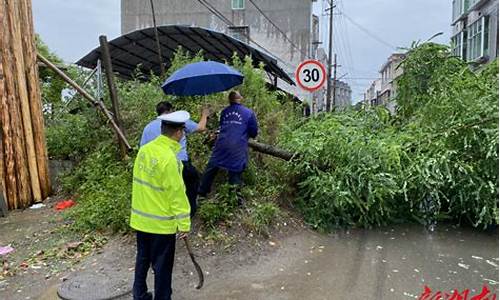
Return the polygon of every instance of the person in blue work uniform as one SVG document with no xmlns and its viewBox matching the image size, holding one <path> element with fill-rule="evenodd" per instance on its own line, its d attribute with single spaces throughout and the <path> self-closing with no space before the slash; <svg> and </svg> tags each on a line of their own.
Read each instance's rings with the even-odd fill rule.
<svg viewBox="0 0 500 300">
<path fill-rule="evenodd" d="M 204 108 L 199 123 L 194 122 L 190 119 L 185 122 L 185 133 L 182 137 L 179 143 L 181 144 L 181 149 L 177 156 L 183 164 L 183 178 L 186 188 L 186 194 L 189 200 L 191 208 L 191 217 L 193 217 L 196 212 L 197 206 L 197 194 L 199 187 L 199 173 L 196 168 L 192 165 L 187 152 L 187 142 L 186 135 L 198 132 L 202 132 L 206 130 L 207 119 L 209 114 L 208 108 Z M 171 103 L 164 101 L 157 104 L 156 110 L 158 118 L 152 121 L 144 128 L 140 143 L 141 147 L 158 137 L 161 133 L 161 122 L 160 117 L 167 114 L 171 113 L 174 109 Z"/>
<path fill-rule="evenodd" d="M 229 180 L 229 184 L 235 185 L 238 190 L 242 182 L 241 176 L 247 164 L 248 158 L 248 139 L 257 137 L 258 131 L 258 126 L 256 117 L 254 112 L 250 109 L 241 104 L 243 98 L 238 91 L 232 91 L 229 95 L 229 99 L 230 105 L 221 112 L 220 121 L 220 131 L 214 146 L 211 156 L 203 174 L 200 186 L 199 193 L 200 197 L 205 197 L 209 193 L 214 179 L 219 169 L 223 169 L 228 172 Z M 243 205 L 243 199 L 238 195 L 239 205 Z"/>
</svg>

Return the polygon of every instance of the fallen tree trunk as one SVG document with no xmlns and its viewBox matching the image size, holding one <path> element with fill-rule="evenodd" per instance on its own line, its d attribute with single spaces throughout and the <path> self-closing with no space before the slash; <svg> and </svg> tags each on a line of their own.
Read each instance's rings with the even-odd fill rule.
<svg viewBox="0 0 500 300">
<path fill-rule="evenodd" d="M 253 140 L 248 140 L 248 144 L 252 149 L 261 153 L 267 154 L 284 160 L 286 161 L 290 161 L 295 155 L 295 154 L 282 149 L 280 149 L 274 146 L 258 142 Z"/>
</svg>

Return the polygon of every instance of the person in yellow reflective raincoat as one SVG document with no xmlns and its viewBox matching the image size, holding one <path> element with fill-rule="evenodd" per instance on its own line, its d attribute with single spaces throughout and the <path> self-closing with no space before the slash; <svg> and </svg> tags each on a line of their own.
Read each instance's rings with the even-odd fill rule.
<svg viewBox="0 0 500 300">
<path fill-rule="evenodd" d="M 154 300 L 166 299 L 170 300 L 172 291 L 171 285 L 176 239 L 176 234 L 180 238 L 186 238 L 191 226 L 190 219 L 190 205 L 185 192 L 185 187 L 182 176 L 182 163 L 176 156 L 182 146 L 178 143 L 184 134 L 185 123 L 190 117 L 187 111 L 177 111 L 159 117 L 162 121 L 162 135 L 140 148 L 134 165 L 130 225 L 137 233 L 137 252 L 133 291 L 133 298 L 139 300 L 146 300 L 153 299 L 152 294 L 148 290 L 146 279 L 150 265 L 154 271 Z"/>
</svg>

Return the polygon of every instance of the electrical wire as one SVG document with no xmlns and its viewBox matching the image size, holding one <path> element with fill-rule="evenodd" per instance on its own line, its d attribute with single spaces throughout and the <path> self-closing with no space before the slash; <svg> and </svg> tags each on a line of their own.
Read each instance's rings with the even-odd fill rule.
<svg viewBox="0 0 500 300">
<path fill-rule="evenodd" d="M 217 17 L 230 26 L 235 26 L 235 24 L 224 16 L 222 13 L 213 6 L 206 0 L 198 0 L 198 2 L 204 6 Z M 261 45 L 254 40 L 247 34 L 243 33 L 243 34 L 248 40 L 256 45 L 262 49 L 269 55 L 291 68 L 294 69 L 295 67 L 289 63 L 280 58 L 276 56 L 270 51 L 266 48 Z"/>
<path fill-rule="evenodd" d="M 253 0 L 249 0 L 249 2 L 253 4 L 253 5 L 264 17 L 266 19 L 282 34 L 283 34 L 284 38 L 295 48 L 306 57 L 310 58 L 310 56 L 301 49 L 287 36 L 285 32 L 271 20 L 262 10 Z"/>
<path fill-rule="evenodd" d="M 369 36 L 380 43 L 394 50 L 398 48 L 394 46 L 393 45 L 383 39 L 379 37 L 375 34 L 358 23 L 342 11 L 341 10 L 341 14 L 354 25 Z"/>
<path fill-rule="evenodd" d="M 353 75 L 354 71 L 352 67 L 354 63 L 352 57 L 352 53 L 348 37 L 348 33 L 344 23 L 340 17 L 339 18 L 335 18 L 336 22 L 337 34 L 333 36 L 338 36 L 337 44 L 341 44 L 339 48 L 343 51 L 342 60 L 345 62 L 341 65 L 347 70 L 347 72 Z M 346 77 L 345 80 L 350 86 L 354 86 L 354 81 Z M 341 6 L 343 7 L 343 3 L 339 0 L 337 3 L 337 9 Z"/>
</svg>

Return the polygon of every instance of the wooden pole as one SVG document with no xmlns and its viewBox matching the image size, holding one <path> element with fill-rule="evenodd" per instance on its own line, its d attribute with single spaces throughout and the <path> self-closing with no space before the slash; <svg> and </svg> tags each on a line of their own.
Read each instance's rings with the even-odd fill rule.
<svg viewBox="0 0 500 300">
<path fill-rule="evenodd" d="M 161 48 L 158 31 L 156 23 L 156 19 L 154 5 L 153 0 L 150 0 L 150 4 L 151 6 L 153 23 L 155 35 L 156 43 L 157 47 L 157 51 L 160 69 L 160 71 L 162 78 L 162 80 L 165 75 L 165 67 L 164 67 L 162 55 Z"/>
<path fill-rule="evenodd" d="M 3 59 L 0 59 L 0 127 L 0 142 L 2 146 L 0 150 L 2 155 L 1 160 L 3 161 L 0 172 L 2 180 L 4 198 L 7 203 L 8 207 L 14 208 L 18 200 L 18 193 L 16 175 L 14 150 L 13 139 L 14 134 L 11 127 L 10 112 L 5 86 L 5 77 L 3 65 Z M 5 13 L 5 5 L 3 1 L 0 1 L 0 58 L 4 58 L 8 51 L 4 36 L 8 34 L 5 29 L 7 23 Z"/>
<path fill-rule="evenodd" d="M 2 179 L 2 184 L 5 194 L 5 198 L 9 207 L 14 207 L 18 200 L 18 193 L 16 177 L 15 161 L 13 140 L 12 139 L 13 133 L 10 124 L 11 124 L 7 99 L 4 87 L 5 86 L 2 61 L 0 61 L 0 123 L 1 129 L 0 134 L 1 138 L 0 142 L 2 146 L 0 150 L 2 163 L 0 175 Z M 3 52 L 2 37 L 1 33 L 3 26 L 0 26 L 0 57 L 3 56 Z M 0 23 L 2 18 L 3 3 L 0 3 Z"/>
<path fill-rule="evenodd" d="M 17 94 L 21 109 L 22 121 L 24 132 L 24 138 L 26 149 L 26 158 L 29 166 L 28 173 L 30 180 L 33 199 L 35 202 L 42 201 L 42 197 L 38 175 L 38 171 L 31 119 L 31 112 L 28 95 L 24 65 L 24 60 L 22 42 L 22 38 L 19 21 L 20 21 L 20 2 L 17 0 L 5 0 L 8 8 L 9 22 L 9 30 L 11 34 L 11 38 L 10 42 L 13 62 L 13 69 L 18 94 Z M 24 199 L 22 207 L 26 207 L 31 204 L 31 196 Z"/>
<path fill-rule="evenodd" d="M 43 116 L 41 94 L 38 73 L 38 66 L 36 56 L 36 47 L 34 33 L 31 0 L 19 0 L 21 4 L 21 24 L 25 24 L 21 28 L 21 32 L 24 51 L 25 70 L 31 114 L 37 165 L 38 169 L 37 175 L 39 179 L 42 199 L 47 198 L 51 192 L 51 188 L 48 164 L 48 156 L 45 135 L 45 128 Z"/>
<path fill-rule="evenodd" d="M 115 122 L 122 132 L 124 133 L 123 127 L 121 123 L 121 120 L 119 112 L 119 106 L 118 95 L 114 81 L 114 77 L 110 53 L 107 39 L 105 35 L 101 35 L 99 38 L 101 55 L 101 58 L 104 64 L 109 92 L 111 100 L 111 107 L 113 114 L 113 118 Z M 122 156 L 124 159 L 127 155 L 127 151 L 126 147 L 120 139 L 118 139 Z"/>
<path fill-rule="evenodd" d="M 100 110 L 101 110 L 106 117 L 110 122 L 114 131 L 117 135 L 119 139 L 121 139 L 126 146 L 128 150 L 132 149 L 126 138 L 119 127 L 118 127 L 110 113 L 101 101 L 97 101 L 87 92 L 82 88 L 62 71 L 53 64 L 39 53 L 37 53 L 37 58 L 41 61 L 51 69 L 55 72 L 85 98 Z"/>
<path fill-rule="evenodd" d="M 4 28 L 2 39 L 4 43 L 4 51 L 2 61 L 4 70 L 5 92 L 6 93 L 10 119 L 10 124 L 12 132 L 9 138 L 13 141 L 15 167 L 14 176 L 16 177 L 17 191 L 18 196 L 16 200 L 10 208 L 15 209 L 24 207 L 32 198 L 30 181 L 30 177 L 28 169 L 27 156 L 21 110 L 20 105 L 20 96 L 16 84 L 17 77 L 15 67 L 15 56 L 13 49 L 14 48 L 13 35 L 12 23 L 16 22 L 15 16 L 16 16 L 14 8 L 12 4 L 12 0 L 2 0 L 5 9 Z"/>
<path fill-rule="evenodd" d="M 8 209 L 5 198 L 5 195 L 2 190 L 2 188 L 0 185 L 0 217 L 6 217 L 8 214 Z"/>
</svg>

